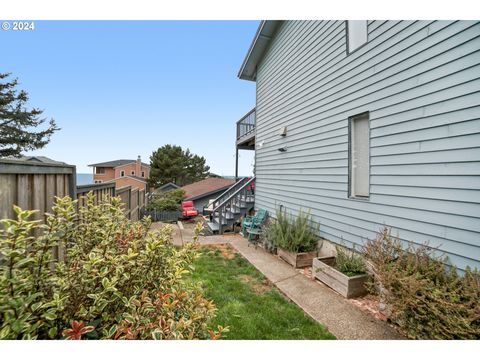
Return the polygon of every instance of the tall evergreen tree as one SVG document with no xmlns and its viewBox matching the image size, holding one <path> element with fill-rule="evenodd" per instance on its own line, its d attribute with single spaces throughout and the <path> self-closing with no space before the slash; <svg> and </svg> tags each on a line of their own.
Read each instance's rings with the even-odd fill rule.
<svg viewBox="0 0 480 360">
<path fill-rule="evenodd" d="M 50 140 L 50 136 L 59 129 L 53 119 L 49 120 L 49 125 L 45 130 L 35 131 L 35 129 L 42 125 L 46 119 L 38 118 L 44 111 L 37 108 L 26 110 L 26 104 L 29 98 L 27 92 L 23 90 L 17 91 L 18 79 L 8 81 L 9 73 L 0 73 L 0 157 L 11 156 L 19 157 L 23 151 L 39 149 L 45 146 Z"/>
<path fill-rule="evenodd" d="M 180 186 L 183 186 L 206 178 L 210 175 L 209 171 L 210 167 L 206 165 L 206 158 L 191 153 L 189 149 L 183 150 L 180 146 L 172 145 L 164 145 L 152 153 L 150 157 L 150 168 L 149 185 L 152 187 L 157 187 L 168 182 L 172 182 Z"/>
</svg>

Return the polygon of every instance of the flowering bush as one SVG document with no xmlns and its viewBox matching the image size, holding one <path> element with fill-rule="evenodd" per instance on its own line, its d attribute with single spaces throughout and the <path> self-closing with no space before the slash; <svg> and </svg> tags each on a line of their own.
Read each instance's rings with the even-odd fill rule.
<svg viewBox="0 0 480 360">
<path fill-rule="evenodd" d="M 150 220 L 132 222 L 126 219 L 119 198 L 105 199 L 95 206 L 93 194 L 88 194 L 85 206 L 77 209 L 77 203 L 69 198 L 57 198 L 51 214 L 47 215 L 45 224 L 28 220 L 33 212 L 15 207 L 17 220 L 1 220 L 0 231 L 0 339 L 53 339 L 58 338 L 77 339 L 84 338 L 117 339 L 191 339 L 218 338 L 225 329 L 210 330 L 205 323 L 215 315 L 215 305 L 204 298 L 200 289 L 183 279 L 184 275 L 192 270 L 192 262 L 197 255 L 195 242 L 178 249 L 173 246 L 171 239 L 172 227 L 166 226 L 158 232 L 149 232 Z M 196 229 L 196 237 L 202 228 L 199 224 Z M 55 261 L 58 255 L 62 261 Z"/>
</svg>

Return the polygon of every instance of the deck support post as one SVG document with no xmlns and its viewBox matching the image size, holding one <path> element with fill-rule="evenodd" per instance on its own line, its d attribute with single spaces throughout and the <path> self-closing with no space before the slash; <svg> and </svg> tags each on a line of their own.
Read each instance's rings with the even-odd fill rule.
<svg viewBox="0 0 480 360">
<path fill-rule="evenodd" d="M 238 162 L 239 150 L 237 145 L 236 148 L 236 154 L 235 171 L 235 180 L 237 183 L 238 179 Z"/>
</svg>

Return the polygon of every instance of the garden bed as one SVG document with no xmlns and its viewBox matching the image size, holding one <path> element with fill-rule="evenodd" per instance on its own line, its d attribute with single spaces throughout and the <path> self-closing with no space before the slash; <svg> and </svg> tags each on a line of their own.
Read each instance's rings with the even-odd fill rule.
<svg viewBox="0 0 480 360">
<path fill-rule="evenodd" d="M 312 266 L 313 259 L 317 257 L 317 251 L 303 252 L 299 253 L 295 253 L 279 248 L 278 247 L 277 252 L 278 256 L 291 265 L 296 268 L 301 268 L 305 267 Z"/>
<path fill-rule="evenodd" d="M 368 279 L 368 275 L 364 274 L 348 276 L 335 269 L 335 257 L 322 257 L 313 259 L 313 264 L 312 275 L 323 283 L 330 287 L 346 298 L 358 297 L 366 294 L 367 292 L 365 284 Z"/>
</svg>

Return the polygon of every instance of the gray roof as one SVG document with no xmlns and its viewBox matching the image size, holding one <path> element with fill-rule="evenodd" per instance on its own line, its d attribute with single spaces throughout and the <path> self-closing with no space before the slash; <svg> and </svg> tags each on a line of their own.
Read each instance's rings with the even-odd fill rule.
<svg viewBox="0 0 480 360">
<path fill-rule="evenodd" d="M 136 162 L 136 160 L 122 159 L 118 160 L 115 160 L 106 162 L 91 164 L 87 166 L 96 167 L 112 167 L 112 168 Z M 142 165 L 145 166 L 150 167 L 149 165 L 142 162 Z"/>
<path fill-rule="evenodd" d="M 181 187 L 172 182 L 167 182 L 169 183 L 166 183 L 155 189 L 155 191 L 160 191 L 167 188 L 172 187 L 170 188 L 175 188 L 177 189 Z"/>
<path fill-rule="evenodd" d="M 8 160 L 12 160 L 21 162 L 36 163 L 46 164 L 59 165 L 68 165 L 67 163 L 59 161 L 54 160 L 44 156 L 23 156 L 17 157 L 9 156 L 4 158 L 4 159 Z"/>
</svg>

